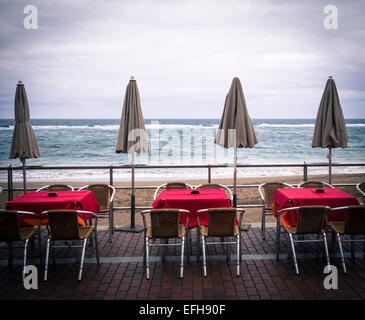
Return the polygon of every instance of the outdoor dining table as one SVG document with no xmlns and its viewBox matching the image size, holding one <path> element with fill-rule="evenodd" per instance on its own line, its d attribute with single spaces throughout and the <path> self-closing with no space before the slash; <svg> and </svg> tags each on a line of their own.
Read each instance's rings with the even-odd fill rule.
<svg viewBox="0 0 365 320">
<path fill-rule="evenodd" d="M 40 214 L 43 212 L 49 210 L 76 210 L 89 211 L 95 213 L 99 212 L 99 205 L 91 191 L 58 191 L 54 192 L 44 191 L 38 192 L 28 192 L 6 203 L 6 209 L 10 210 L 27 211 L 33 212 L 40 215 L 42 225 L 48 225 L 48 220 L 47 216 Z M 20 216 L 20 221 L 22 226 L 29 226 L 39 223 L 35 220 Z M 91 219 L 91 215 L 83 214 L 78 217 L 79 224 L 85 225 L 85 221 Z M 49 194 L 56 194 L 56 196 L 49 196 Z"/>
<path fill-rule="evenodd" d="M 189 228 L 194 228 L 198 226 L 196 217 L 197 215 L 196 211 L 209 208 L 229 208 L 233 206 L 230 198 L 224 190 L 220 189 L 168 189 L 162 191 L 158 197 L 153 201 L 153 209 L 157 209 L 161 208 L 166 209 L 185 209 L 190 211 L 189 224 Z M 199 217 L 200 224 L 207 226 L 208 223 L 206 214 L 201 213 Z M 187 217 L 183 212 L 180 217 L 180 223 L 185 225 Z M 199 194 L 192 194 L 193 190 L 199 191 Z"/>
<path fill-rule="evenodd" d="M 281 189 L 277 189 L 274 196 L 273 213 L 276 218 L 277 216 L 277 211 L 285 208 L 301 206 L 314 206 L 318 205 L 333 208 L 354 205 L 359 205 L 359 201 L 356 197 L 336 188 L 283 188 Z M 297 212 L 293 211 L 282 214 L 282 223 L 289 227 L 296 226 L 297 224 Z M 328 212 L 328 221 L 344 221 L 346 213 L 343 209 L 335 212 Z M 319 192 L 316 190 L 323 190 L 323 192 Z"/>
</svg>

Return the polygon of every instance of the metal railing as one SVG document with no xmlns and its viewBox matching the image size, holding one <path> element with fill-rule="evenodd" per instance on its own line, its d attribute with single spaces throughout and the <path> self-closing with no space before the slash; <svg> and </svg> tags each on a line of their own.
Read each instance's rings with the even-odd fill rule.
<svg viewBox="0 0 365 320">
<path fill-rule="evenodd" d="M 79 166 L 26 166 L 26 171 L 41 170 L 107 170 L 108 172 L 106 179 L 109 180 L 109 184 L 113 186 L 114 184 L 114 170 L 129 170 L 133 167 L 130 165 L 111 165 Z M 196 168 L 207 169 L 207 182 L 211 184 L 212 178 L 212 170 L 218 168 L 228 168 L 233 166 L 230 164 L 219 164 L 175 165 L 137 165 L 135 165 L 135 170 L 144 169 L 187 169 Z M 237 164 L 237 168 L 302 168 L 303 172 L 303 181 L 308 181 L 308 169 L 314 167 L 327 167 L 328 163 L 305 163 L 275 164 Z M 0 171 L 7 171 L 7 188 L 3 188 L 3 191 L 8 191 L 8 201 L 13 200 L 13 191 L 22 191 L 22 188 L 14 188 L 13 173 L 15 171 L 23 171 L 23 166 L 14 167 L 10 165 L 7 167 L 0 167 Z M 332 167 L 365 167 L 365 163 L 333 163 Z M 158 185 L 147 185 L 145 186 L 136 186 L 135 189 L 155 189 Z M 237 188 L 245 188 L 258 187 L 258 185 L 252 184 L 237 185 Z M 113 210 L 129 210 L 132 208 L 130 207 L 114 207 Z M 121 190 L 130 189 L 130 186 L 120 186 L 114 188 Z M 261 207 L 261 205 L 251 204 L 245 205 L 243 207 Z M 336 186 L 353 186 L 356 184 L 332 184 Z M 141 209 L 150 208 L 152 207 L 136 207 L 136 209 Z M 27 191 L 36 190 L 31 188 L 27 188 Z M 234 185 L 228 185 L 231 189 Z"/>
</svg>

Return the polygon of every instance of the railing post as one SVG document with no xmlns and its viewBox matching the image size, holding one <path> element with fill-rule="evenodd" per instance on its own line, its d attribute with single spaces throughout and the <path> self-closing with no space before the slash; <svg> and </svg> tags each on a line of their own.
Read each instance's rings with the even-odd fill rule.
<svg viewBox="0 0 365 320">
<path fill-rule="evenodd" d="M 109 183 L 112 187 L 113 185 L 113 169 L 112 164 L 110 164 L 109 173 Z"/>
<path fill-rule="evenodd" d="M 9 165 L 8 170 L 8 201 L 14 200 L 13 199 L 13 178 L 11 165 Z"/>
<path fill-rule="evenodd" d="M 308 177 L 308 167 L 305 161 L 304 160 L 303 175 L 303 181 L 307 181 Z"/>
<path fill-rule="evenodd" d="M 111 231 L 112 236 L 114 232 L 114 214 L 113 201 L 110 205 L 110 209 L 111 219 L 110 217 L 111 223 L 111 227 L 110 225 Z M 113 169 L 112 164 L 110 164 L 109 173 L 109 183 L 112 187 L 113 185 Z"/>
<path fill-rule="evenodd" d="M 208 167 L 208 183 L 211 183 L 211 168 L 209 164 Z"/>
</svg>

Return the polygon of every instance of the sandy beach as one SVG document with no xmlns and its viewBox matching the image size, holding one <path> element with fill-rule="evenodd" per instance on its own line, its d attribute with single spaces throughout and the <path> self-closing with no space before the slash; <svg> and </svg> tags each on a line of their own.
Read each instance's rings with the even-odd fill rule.
<svg viewBox="0 0 365 320">
<path fill-rule="evenodd" d="M 258 185 L 265 182 L 285 182 L 291 184 L 297 184 L 302 182 L 302 176 L 282 176 L 278 177 L 238 178 L 238 185 Z M 237 198 L 239 205 L 261 204 L 257 186 L 255 187 L 246 187 L 238 188 Z M 360 182 L 365 182 L 365 172 L 358 174 L 343 174 L 333 175 L 332 180 L 332 184 L 356 184 Z M 155 189 L 136 189 L 136 206 L 151 206 L 153 201 L 153 196 Z M 130 205 L 130 198 L 131 190 L 129 189 L 117 189 L 114 202 L 114 206 L 125 207 Z M 247 208 L 244 217 L 244 223 L 255 224 L 261 222 L 261 208 Z M 130 224 L 130 210 L 116 210 L 114 214 L 115 227 Z M 359 194 L 354 186 L 342 186 L 338 188 L 348 193 L 357 196 L 361 203 L 365 201 Z M 166 181 L 149 181 L 147 182 L 136 182 L 136 186 L 158 186 Z M 327 175 L 315 175 L 308 176 L 308 180 L 324 181 L 328 181 Z M 232 179 L 213 179 L 211 183 L 218 183 L 228 185 L 232 185 Z M 80 181 L 78 182 L 64 182 L 76 188 L 83 186 L 87 184 L 91 184 L 91 182 Z M 53 182 L 48 181 L 46 182 L 28 183 L 28 188 L 37 188 Z M 7 199 L 7 192 L 3 191 L 0 195 L 0 205 L 4 209 Z M 202 179 L 200 180 L 187 180 L 186 182 L 194 186 L 208 181 Z M 117 182 L 113 184 L 116 187 L 130 187 L 130 182 Z M 143 224 L 137 209 L 136 218 L 136 225 Z M 108 223 L 107 219 L 99 219 L 99 226 L 106 226 Z M 22 184 L 18 183 L 14 183 L 14 188 L 21 188 Z M 20 196 L 23 192 L 14 192 L 14 197 Z M 274 219 L 268 218 L 267 223 L 274 222 Z M 1 183 L 0 185 L 5 188 L 7 184 Z"/>
</svg>

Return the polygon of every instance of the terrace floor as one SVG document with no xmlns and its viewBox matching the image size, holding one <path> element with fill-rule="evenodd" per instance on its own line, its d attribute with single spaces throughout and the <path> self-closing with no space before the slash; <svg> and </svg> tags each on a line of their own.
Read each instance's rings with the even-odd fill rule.
<svg viewBox="0 0 365 320">
<path fill-rule="evenodd" d="M 86 299 L 129 300 L 210 300 L 305 299 L 340 299 L 361 300 L 365 299 L 365 261 L 363 257 L 363 242 L 355 245 L 355 257 L 352 261 L 349 254 L 350 248 L 348 243 L 344 247 L 348 271 L 346 275 L 342 272 L 337 243 L 328 238 L 331 262 L 338 269 L 338 289 L 324 289 L 324 273 L 325 261 L 322 254 L 323 248 L 321 243 L 319 259 L 316 256 L 316 243 L 296 244 L 300 275 L 295 275 L 293 263 L 287 256 L 288 250 L 288 236 L 282 233 L 282 253 L 278 262 L 275 255 L 275 227 L 268 227 L 266 240 L 262 240 L 262 234 L 258 227 L 254 226 L 247 232 L 242 231 L 242 253 L 241 274 L 238 278 L 235 273 L 235 260 L 227 261 L 222 246 L 208 246 L 207 278 L 202 277 L 202 263 L 197 260 L 196 231 L 192 232 L 193 251 L 190 264 L 185 260 L 183 279 L 179 279 L 179 251 L 174 247 L 169 247 L 166 253 L 166 261 L 161 262 L 159 249 L 154 247 L 151 252 L 151 267 L 150 280 L 146 280 L 142 258 L 143 233 L 114 232 L 112 243 L 109 243 L 107 229 L 98 230 L 101 264 L 97 267 L 93 246 L 87 248 L 82 281 L 77 280 L 79 264 L 75 262 L 75 251 L 66 249 L 56 249 L 56 266 L 53 268 L 51 258 L 47 282 L 42 281 L 43 271 L 39 272 L 39 285 L 37 290 L 26 290 L 21 280 L 23 249 L 14 249 L 14 265 L 11 271 L 7 265 L 7 245 L 0 243 L 0 261 L 0 299 L 53 299 L 82 300 Z M 37 264 L 38 243 L 36 239 L 34 249 L 29 252 L 29 264 L 33 263 Z M 43 229 L 42 236 L 42 252 L 44 257 L 47 234 Z"/>
</svg>

